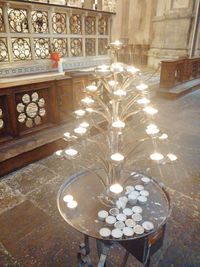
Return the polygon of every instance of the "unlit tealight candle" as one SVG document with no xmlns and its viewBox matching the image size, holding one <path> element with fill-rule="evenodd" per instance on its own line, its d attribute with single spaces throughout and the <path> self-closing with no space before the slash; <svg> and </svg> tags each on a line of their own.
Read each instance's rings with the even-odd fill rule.
<svg viewBox="0 0 200 267">
<path fill-rule="evenodd" d="M 129 227 L 133 227 L 137 224 L 136 223 L 133 219 L 127 219 L 125 222 L 126 226 Z"/>
<path fill-rule="evenodd" d="M 140 225 L 136 225 L 134 228 L 134 232 L 139 235 L 144 233 L 144 228 Z"/>
<path fill-rule="evenodd" d="M 134 206 L 133 208 L 132 206 L 132 211 L 135 213 L 142 213 L 143 209 L 139 206 Z"/>
<path fill-rule="evenodd" d="M 149 192 L 146 190 L 142 190 L 141 192 L 140 190 L 140 195 L 143 196 L 148 197 L 149 196 Z"/>
<path fill-rule="evenodd" d="M 113 238 L 120 239 L 118 238 L 122 238 L 123 234 L 121 230 L 116 228 L 117 229 L 112 230 L 111 234 Z"/>
<path fill-rule="evenodd" d="M 144 190 L 144 186 L 142 185 L 136 185 L 135 188 L 137 191 L 141 191 Z"/>
<path fill-rule="evenodd" d="M 113 216 L 108 216 L 108 218 L 107 216 L 105 220 L 107 224 L 111 225 L 115 224 L 116 220 L 117 219 Z"/>
<path fill-rule="evenodd" d="M 123 232 L 124 236 L 129 237 L 133 236 L 134 232 L 134 230 L 133 229 L 129 227 L 125 227 L 124 229 L 123 227 Z"/>
<path fill-rule="evenodd" d="M 119 229 L 123 229 L 125 226 L 124 222 L 120 221 L 117 221 L 114 225 L 115 228 Z"/>
<path fill-rule="evenodd" d="M 132 219 L 136 222 L 138 222 L 142 220 L 142 216 L 138 213 L 136 213 L 132 215 Z"/>
<path fill-rule="evenodd" d="M 153 230 L 154 228 L 154 227 L 153 223 L 149 221 L 146 221 L 142 223 L 142 225 L 145 231 L 148 231 L 146 232 Z"/>
<path fill-rule="evenodd" d="M 144 184 L 148 184 L 150 182 L 150 178 L 146 177 L 142 177 L 142 179 L 141 179 Z"/>
<path fill-rule="evenodd" d="M 137 203 L 137 198 L 138 198 L 137 194 L 136 194 L 133 192 L 128 195 L 129 203 L 133 205 Z"/>
<path fill-rule="evenodd" d="M 131 209 L 129 208 L 125 208 L 123 211 L 123 212 L 127 217 L 132 215 L 133 213 Z"/>
<path fill-rule="evenodd" d="M 127 218 L 125 214 L 120 213 L 120 214 L 117 215 L 116 218 L 119 222 L 120 221 L 125 222 Z"/>
<path fill-rule="evenodd" d="M 100 235 L 105 238 L 109 237 L 111 234 L 111 230 L 107 228 L 101 228 L 99 232 Z"/>
<path fill-rule="evenodd" d="M 147 202 L 147 197 L 145 196 L 139 196 L 138 199 L 139 203 L 142 204 L 146 204 Z"/>
<path fill-rule="evenodd" d="M 117 216 L 115 215 L 119 214 L 119 209 L 117 208 L 111 208 L 109 211 L 109 213 L 113 216 Z"/>
<path fill-rule="evenodd" d="M 100 210 L 98 213 L 98 216 L 99 220 L 104 221 L 108 216 L 108 212 L 104 210 Z"/>
</svg>

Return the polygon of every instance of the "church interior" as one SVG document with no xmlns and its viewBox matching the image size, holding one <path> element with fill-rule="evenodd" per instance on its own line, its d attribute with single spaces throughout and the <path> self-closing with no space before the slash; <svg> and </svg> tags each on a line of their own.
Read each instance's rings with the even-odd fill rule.
<svg viewBox="0 0 200 267">
<path fill-rule="evenodd" d="M 168 267 L 200 267 L 200 74 L 200 0 L 0 0 L 0 267 Z"/>
</svg>

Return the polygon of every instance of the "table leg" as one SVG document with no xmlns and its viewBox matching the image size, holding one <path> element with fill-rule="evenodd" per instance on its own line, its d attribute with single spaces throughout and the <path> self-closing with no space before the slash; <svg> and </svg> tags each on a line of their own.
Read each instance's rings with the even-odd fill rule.
<svg viewBox="0 0 200 267">
<path fill-rule="evenodd" d="M 106 267 L 106 262 L 108 254 L 110 250 L 111 245 L 105 244 L 105 243 L 98 240 L 96 241 L 97 245 L 97 251 L 99 258 L 99 262 L 97 267 Z"/>
<path fill-rule="evenodd" d="M 80 244 L 79 247 L 79 252 L 77 253 L 78 267 L 92 267 L 91 259 L 90 259 L 89 255 L 90 251 L 89 242 L 89 237 L 85 235 L 84 236 L 84 241 L 85 243 Z"/>
</svg>

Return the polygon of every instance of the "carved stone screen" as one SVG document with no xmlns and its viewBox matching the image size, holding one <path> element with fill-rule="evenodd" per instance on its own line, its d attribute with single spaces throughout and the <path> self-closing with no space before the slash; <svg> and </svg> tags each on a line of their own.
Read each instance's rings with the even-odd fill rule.
<svg viewBox="0 0 200 267">
<path fill-rule="evenodd" d="M 87 11 L 79 9 L 63 7 L 56 8 L 50 5 L 36 4 L 26 2 L 26 6 L 18 1 L 11 1 L 7 0 L 5 4 L 0 2 L 0 64 L 4 63 L 9 64 L 8 68 L 10 68 L 10 63 L 16 63 L 16 66 L 20 66 L 19 62 L 28 61 L 26 62 L 34 61 L 34 65 L 39 61 L 43 61 L 49 59 L 52 52 L 57 51 L 61 57 L 67 57 L 71 58 L 76 57 L 97 56 L 106 55 L 107 53 L 106 46 L 110 38 L 110 15 L 107 13 L 101 13 L 91 11 Z"/>
</svg>

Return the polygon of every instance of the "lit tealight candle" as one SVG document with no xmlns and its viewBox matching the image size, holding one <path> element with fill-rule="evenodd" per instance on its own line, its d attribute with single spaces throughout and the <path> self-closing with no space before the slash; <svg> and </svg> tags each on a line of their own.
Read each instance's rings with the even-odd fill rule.
<svg viewBox="0 0 200 267">
<path fill-rule="evenodd" d="M 115 120 L 112 124 L 112 127 L 115 128 L 124 128 L 125 127 L 125 123 L 123 121 L 119 120 L 116 121 Z"/>
<path fill-rule="evenodd" d="M 163 133 L 159 138 L 160 140 L 164 140 L 168 138 L 168 135 L 165 133 Z"/>
<path fill-rule="evenodd" d="M 70 138 L 71 136 L 69 132 L 65 132 L 64 135 L 65 138 Z"/>
<path fill-rule="evenodd" d="M 86 111 L 90 113 L 94 112 L 94 109 L 90 108 L 86 108 Z"/>
<path fill-rule="evenodd" d="M 160 153 L 156 152 L 152 154 L 151 153 L 150 158 L 155 161 L 159 161 L 165 158 L 164 157 L 161 153 Z"/>
<path fill-rule="evenodd" d="M 101 228 L 99 232 L 100 236 L 104 238 L 108 238 L 111 234 L 111 230 L 107 228 Z"/>
<path fill-rule="evenodd" d="M 123 72 L 124 68 L 123 69 L 123 64 L 119 63 L 113 63 L 111 66 L 111 70 L 114 72 Z"/>
<path fill-rule="evenodd" d="M 134 232 L 139 235 L 143 234 L 144 232 L 144 228 L 140 225 L 136 225 L 134 228 Z"/>
<path fill-rule="evenodd" d="M 158 110 L 150 106 L 148 106 L 144 108 L 143 111 L 151 115 L 156 115 L 154 114 L 158 113 Z"/>
<path fill-rule="evenodd" d="M 108 216 L 108 212 L 104 210 L 100 210 L 98 213 L 98 216 L 99 220 L 104 221 Z"/>
<path fill-rule="evenodd" d="M 119 162 L 124 160 L 124 156 L 123 155 L 119 153 L 116 153 L 111 155 L 111 159 L 114 161 Z"/>
<path fill-rule="evenodd" d="M 74 129 L 74 132 L 77 134 L 82 135 L 86 133 L 87 131 L 87 129 L 83 127 L 78 127 Z"/>
<path fill-rule="evenodd" d="M 63 152 L 63 150 L 59 150 L 55 152 L 55 155 L 59 157 L 61 157 Z"/>
<path fill-rule="evenodd" d="M 81 101 L 83 104 L 90 105 L 94 104 L 95 101 L 90 97 L 86 97 L 81 100 Z"/>
<path fill-rule="evenodd" d="M 134 206 L 133 208 L 132 206 L 132 211 L 135 213 L 142 213 L 143 209 L 139 206 Z"/>
<path fill-rule="evenodd" d="M 138 98 L 137 103 L 141 105 L 145 105 L 150 103 L 150 100 L 144 97 L 144 98 L 139 99 Z"/>
<path fill-rule="evenodd" d="M 89 127 L 89 123 L 85 122 L 82 122 L 80 125 L 80 127 L 87 128 Z"/>
<path fill-rule="evenodd" d="M 65 154 L 68 156 L 75 157 L 78 153 L 78 151 L 74 149 L 70 148 L 65 150 Z"/>
<path fill-rule="evenodd" d="M 109 188 L 112 193 L 118 194 L 122 192 L 123 191 L 123 187 L 119 184 L 114 184 L 109 187 L 111 188 Z"/>
<path fill-rule="evenodd" d="M 78 203 L 75 201 L 73 200 L 69 202 L 68 201 L 67 206 L 68 208 L 73 209 L 77 207 Z"/>
<path fill-rule="evenodd" d="M 148 87 L 146 84 L 142 83 L 141 84 L 136 86 L 137 89 L 141 91 L 146 90 Z"/>
<path fill-rule="evenodd" d="M 134 67 L 135 66 L 128 66 L 127 68 L 127 72 L 130 72 L 128 73 L 134 74 L 140 71 L 139 69 Z"/>
<path fill-rule="evenodd" d="M 142 223 L 142 226 L 146 232 L 150 231 L 154 229 L 154 227 L 153 223 L 149 221 L 146 221 Z"/>
<path fill-rule="evenodd" d="M 87 91 L 92 92 L 96 92 L 98 88 L 96 85 L 88 85 L 86 88 Z"/>
<path fill-rule="evenodd" d="M 121 97 L 125 97 L 127 95 L 126 91 L 119 89 L 113 92 L 115 93 L 112 93 L 116 96 Z"/>
<path fill-rule="evenodd" d="M 117 228 L 113 230 L 112 231 L 111 233 L 112 237 L 117 239 L 122 238 L 123 234 L 123 232 L 119 229 Z"/>
<path fill-rule="evenodd" d="M 85 111 L 85 110 L 80 109 L 78 110 L 77 110 L 74 112 L 76 115 L 81 117 L 84 116 L 86 112 Z"/>
<path fill-rule="evenodd" d="M 173 154 L 169 153 L 168 155 L 167 153 L 167 157 L 171 160 L 169 161 L 176 161 L 177 160 L 177 156 Z"/>
<path fill-rule="evenodd" d="M 146 133 L 149 135 L 153 135 L 159 133 L 159 131 L 158 127 L 154 124 L 149 124 L 151 125 L 148 125 L 146 129 Z"/>
<path fill-rule="evenodd" d="M 107 216 L 105 220 L 106 222 L 106 223 L 110 225 L 114 225 L 116 221 L 116 218 L 113 216 L 108 216 L 108 218 Z"/>
<path fill-rule="evenodd" d="M 112 87 L 116 86 L 118 83 L 118 82 L 114 80 L 110 80 L 109 82 L 108 80 L 108 84 Z"/>
<path fill-rule="evenodd" d="M 71 195 L 66 195 L 63 197 L 63 201 L 67 203 L 71 202 L 72 200 L 73 202 L 73 196 Z"/>
<path fill-rule="evenodd" d="M 123 232 L 124 236 L 129 237 L 133 236 L 134 232 L 134 230 L 133 229 L 129 227 L 125 227 L 124 229 L 123 227 Z"/>
</svg>

